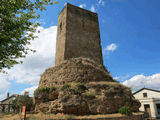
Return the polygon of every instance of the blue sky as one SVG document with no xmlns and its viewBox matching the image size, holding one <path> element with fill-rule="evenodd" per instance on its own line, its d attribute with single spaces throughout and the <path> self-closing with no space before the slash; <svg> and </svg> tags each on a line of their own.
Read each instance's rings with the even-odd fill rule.
<svg viewBox="0 0 160 120">
<path fill-rule="evenodd" d="M 10 70 L 9 70 L 7 75 L 0 74 L 0 100 L 5 97 L 7 92 L 9 92 L 12 94 L 21 94 L 27 90 L 32 94 L 34 90 L 37 86 L 39 82 L 41 74 L 49 67 L 54 66 L 55 52 L 56 33 L 58 19 L 58 15 L 64 6 L 67 1 L 72 4 L 92 11 L 98 13 L 99 19 L 101 42 L 103 53 L 103 58 L 104 64 L 110 72 L 115 79 L 128 86 L 135 90 L 139 89 L 145 86 L 146 87 L 155 89 L 159 89 L 160 83 L 160 53 L 159 55 L 160 47 L 160 13 L 159 15 L 160 7 L 160 0 L 59 0 L 59 2 L 57 5 L 49 6 L 46 11 L 42 12 L 39 21 L 42 25 L 37 29 L 41 31 L 40 33 L 35 33 L 40 37 L 33 41 L 30 47 L 35 49 L 38 51 L 35 54 L 31 53 L 24 59 L 24 63 L 16 66 Z"/>
</svg>

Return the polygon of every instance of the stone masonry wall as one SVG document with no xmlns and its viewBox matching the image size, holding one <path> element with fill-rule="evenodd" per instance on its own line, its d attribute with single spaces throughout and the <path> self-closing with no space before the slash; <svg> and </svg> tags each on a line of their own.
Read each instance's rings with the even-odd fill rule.
<svg viewBox="0 0 160 120">
<path fill-rule="evenodd" d="M 71 58 L 79 58 L 77 57 L 89 58 L 93 60 L 99 64 L 103 64 L 102 56 L 102 52 L 100 42 L 100 35 L 98 19 L 98 15 L 95 13 L 79 8 L 70 4 L 67 4 L 60 14 L 58 22 L 58 29 L 57 42 L 56 47 L 57 45 L 56 52 L 56 64 L 58 64 L 62 62 L 63 60 L 67 60 Z"/>
<path fill-rule="evenodd" d="M 67 7 L 68 6 L 65 6 L 59 15 L 58 21 L 57 34 L 56 49 L 56 50 L 55 64 L 57 64 L 64 60 L 65 49 L 66 35 L 66 19 L 67 15 L 66 17 L 67 13 L 67 9 L 66 11 Z"/>
</svg>

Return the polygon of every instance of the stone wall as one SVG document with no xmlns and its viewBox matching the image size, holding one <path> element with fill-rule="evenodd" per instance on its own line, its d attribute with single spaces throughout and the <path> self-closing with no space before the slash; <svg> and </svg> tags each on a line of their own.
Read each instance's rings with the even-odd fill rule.
<svg viewBox="0 0 160 120">
<path fill-rule="evenodd" d="M 56 65 L 60 63 L 64 60 L 67 60 L 71 58 L 76 58 L 80 57 L 89 58 L 93 60 L 99 64 L 103 64 L 102 56 L 102 52 L 100 42 L 100 35 L 98 19 L 98 15 L 95 13 L 79 8 L 70 4 L 67 4 L 62 11 L 59 16 L 58 23 L 58 30 L 56 48 Z"/>
<path fill-rule="evenodd" d="M 66 37 L 66 23 L 67 9 L 66 11 L 67 7 L 68 6 L 65 6 L 59 15 L 58 20 L 57 35 L 56 48 L 56 52 L 55 63 L 57 64 L 64 60 L 65 47 Z"/>
</svg>

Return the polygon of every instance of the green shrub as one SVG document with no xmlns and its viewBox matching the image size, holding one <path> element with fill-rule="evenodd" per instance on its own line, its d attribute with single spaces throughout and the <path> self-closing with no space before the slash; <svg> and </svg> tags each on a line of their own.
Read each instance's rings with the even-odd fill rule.
<svg viewBox="0 0 160 120">
<path fill-rule="evenodd" d="M 65 83 L 61 88 L 61 90 L 64 90 L 70 88 L 70 85 Z"/>
<path fill-rule="evenodd" d="M 50 88 L 49 86 L 49 91 L 51 92 L 57 88 L 55 86 L 51 86 Z"/>
<path fill-rule="evenodd" d="M 18 111 L 20 107 L 21 108 L 22 106 L 26 106 L 26 111 L 30 111 L 30 110 L 34 109 L 34 105 L 32 97 L 28 97 L 30 96 L 27 94 L 25 94 L 26 92 L 25 93 L 22 95 L 15 96 L 17 97 L 13 100 L 12 101 L 12 106 L 13 110 Z"/>
<path fill-rule="evenodd" d="M 44 91 L 51 92 L 57 88 L 53 86 L 49 86 L 51 87 L 41 87 L 37 88 L 34 92 L 34 94 L 39 91 L 46 92 Z"/>
<path fill-rule="evenodd" d="M 132 113 L 129 107 L 127 106 L 123 106 L 119 108 L 118 112 L 122 114 L 128 114 L 126 115 L 132 114 Z"/>
</svg>

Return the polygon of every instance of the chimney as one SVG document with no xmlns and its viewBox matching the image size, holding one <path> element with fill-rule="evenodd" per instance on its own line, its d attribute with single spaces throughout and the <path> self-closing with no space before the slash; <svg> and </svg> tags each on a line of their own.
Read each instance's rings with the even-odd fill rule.
<svg viewBox="0 0 160 120">
<path fill-rule="evenodd" d="M 7 92 L 7 98 L 9 98 L 9 92 Z"/>
</svg>

